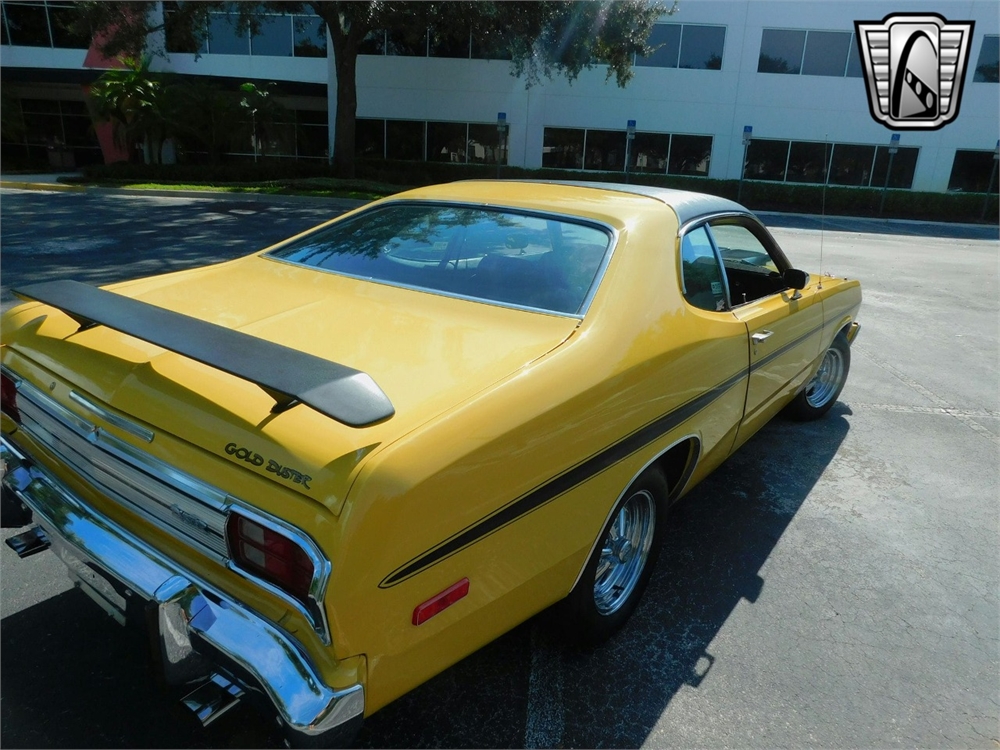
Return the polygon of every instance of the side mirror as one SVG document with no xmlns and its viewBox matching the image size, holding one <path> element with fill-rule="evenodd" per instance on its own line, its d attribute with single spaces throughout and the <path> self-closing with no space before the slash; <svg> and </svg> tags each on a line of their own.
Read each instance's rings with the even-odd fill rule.
<svg viewBox="0 0 1000 750">
<path fill-rule="evenodd" d="M 809 284 L 809 275 L 804 271 L 796 269 L 786 269 L 782 274 L 782 282 L 789 288 L 799 290 L 803 289 Z"/>
</svg>

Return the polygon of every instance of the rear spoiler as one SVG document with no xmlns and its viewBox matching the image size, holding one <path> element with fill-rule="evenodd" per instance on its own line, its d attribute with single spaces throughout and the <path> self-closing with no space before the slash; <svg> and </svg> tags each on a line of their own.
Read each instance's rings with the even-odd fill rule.
<svg viewBox="0 0 1000 750">
<path fill-rule="evenodd" d="M 151 343 L 257 385 L 277 401 L 272 412 L 278 413 L 301 403 L 350 427 L 366 427 L 393 416 L 394 408 L 387 396 L 368 374 L 291 348 L 78 282 L 64 280 L 34 284 L 14 290 L 14 294 L 26 300 L 35 300 L 59 309 L 78 323 L 81 331 L 101 325 Z"/>
</svg>

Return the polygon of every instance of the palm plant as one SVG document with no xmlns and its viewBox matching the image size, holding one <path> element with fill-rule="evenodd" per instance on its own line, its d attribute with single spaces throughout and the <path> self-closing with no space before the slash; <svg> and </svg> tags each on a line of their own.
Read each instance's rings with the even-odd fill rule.
<svg viewBox="0 0 1000 750">
<path fill-rule="evenodd" d="M 114 123 L 114 136 L 116 144 L 127 149 L 134 157 L 137 145 L 141 144 L 147 160 L 156 163 L 160 163 L 162 145 L 167 136 L 170 121 L 169 100 L 165 95 L 166 83 L 163 78 L 149 70 L 149 57 L 139 60 L 132 58 L 121 58 L 124 68 L 106 71 L 91 88 L 89 95 L 96 118 Z"/>
</svg>

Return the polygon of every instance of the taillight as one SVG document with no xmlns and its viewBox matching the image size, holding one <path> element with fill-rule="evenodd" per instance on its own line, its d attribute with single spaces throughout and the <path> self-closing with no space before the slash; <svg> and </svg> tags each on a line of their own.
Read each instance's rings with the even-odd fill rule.
<svg viewBox="0 0 1000 750">
<path fill-rule="evenodd" d="M 15 382 L 11 377 L 6 374 L 0 373 L 0 411 L 7 415 L 17 423 L 19 424 L 21 420 L 17 405 L 17 387 Z"/>
<path fill-rule="evenodd" d="M 314 576 L 314 564 L 298 544 L 287 537 L 235 512 L 230 512 L 226 530 L 232 560 L 238 567 L 271 583 L 286 591 L 304 603 L 308 603 L 310 589 Z"/>
</svg>

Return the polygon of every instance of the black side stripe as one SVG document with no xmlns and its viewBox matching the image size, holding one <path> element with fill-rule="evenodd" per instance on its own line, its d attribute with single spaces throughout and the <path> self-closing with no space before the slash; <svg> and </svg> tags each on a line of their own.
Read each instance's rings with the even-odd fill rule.
<svg viewBox="0 0 1000 750">
<path fill-rule="evenodd" d="M 747 377 L 747 370 L 742 370 L 730 378 L 685 404 L 645 425 L 623 439 L 506 505 L 494 513 L 474 523 L 438 545 L 408 562 L 389 575 L 379 584 L 379 588 L 389 588 L 436 564 L 550 502 L 566 492 L 585 482 L 669 432 L 705 408 Z"/>
<path fill-rule="evenodd" d="M 819 332 L 828 324 L 823 323 L 814 327 L 808 331 L 751 364 L 750 371 L 752 372 L 765 366 L 774 360 L 805 341 L 805 340 Z"/>
</svg>

